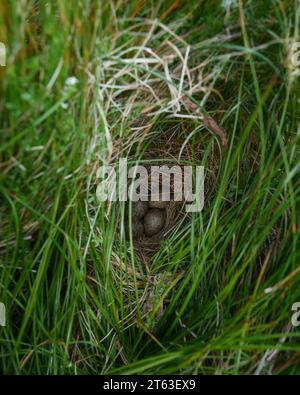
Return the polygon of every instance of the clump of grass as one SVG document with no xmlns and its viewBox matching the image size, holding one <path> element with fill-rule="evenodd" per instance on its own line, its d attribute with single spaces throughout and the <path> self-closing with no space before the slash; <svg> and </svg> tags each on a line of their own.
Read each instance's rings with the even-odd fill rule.
<svg viewBox="0 0 300 395">
<path fill-rule="evenodd" d="M 299 9 L 294 1 L 241 2 L 181 2 L 145 3 L 136 0 L 129 2 L 79 2 L 70 6 L 69 2 L 13 2 L 2 4 L 0 38 L 9 47 L 7 67 L 1 70 L 1 100 L 0 195 L 0 301 L 6 304 L 8 326 L 0 328 L 1 370 L 5 373 L 89 374 L 110 373 L 194 373 L 201 374 L 272 373 L 299 373 L 299 331 L 290 324 L 292 304 L 300 300 L 299 237 L 299 91 L 293 65 L 286 58 L 290 43 L 299 40 Z M 97 167 L 127 156 L 140 161 L 153 142 L 160 140 L 165 133 L 176 147 L 176 154 L 187 147 L 185 160 L 199 159 L 207 170 L 206 180 L 210 181 L 204 209 L 175 229 L 146 264 L 136 257 L 133 246 L 116 237 L 118 223 L 113 206 L 109 209 L 96 201 L 95 178 Z"/>
</svg>

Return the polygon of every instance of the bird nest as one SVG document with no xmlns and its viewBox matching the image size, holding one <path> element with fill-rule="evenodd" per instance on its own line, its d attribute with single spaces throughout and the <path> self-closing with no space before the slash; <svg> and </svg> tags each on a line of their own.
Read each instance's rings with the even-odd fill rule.
<svg viewBox="0 0 300 395">
<path fill-rule="evenodd" d="M 156 210 L 162 211 L 164 214 L 164 221 L 163 225 L 159 231 L 155 234 L 147 235 L 144 228 L 140 235 L 133 238 L 133 242 L 136 254 L 143 259 L 151 256 L 160 248 L 161 242 L 169 236 L 176 225 L 187 217 L 187 213 L 185 211 L 185 201 L 174 201 L 173 188 L 173 184 L 171 184 L 170 193 L 171 191 L 171 196 L 170 201 L 165 202 L 166 206 L 163 208 L 151 208 L 150 206 L 146 214 L 146 215 Z M 145 220 L 145 216 L 140 220 L 144 227 L 146 227 Z M 133 205 L 136 203 L 132 202 L 131 204 Z M 129 216 L 127 213 L 127 219 Z M 151 206 L 151 200 L 150 203 Z"/>
<path fill-rule="evenodd" d="M 177 125 L 169 127 L 160 131 L 159 136 L 149 130 L 149 132 L 141 143 L 148 147 L 140 156 L 140 160 L 138 164 L 142 164 L 147 170 L 148 174 L 151 174 L 151 166 L 161 166 L 165 165 L 170 167 L 175 166 L 181 169 L 182 175 L 184 165 L 201 165 L 203 157 L 209 141 L 213 142 L 207 156 L 206 161 L 204 191 L 205 197 L 215 190 L 217 174 L 219 169 L 220 159 L 220 150 L 216 148 L 217 143 L 212 141 L 211 135 L 207 132 L 203 131 L 197 143 L 186 142 L 186 135 L 193 126 L 182 123 Z M 174 181 L 171 175 L 170 190 L 170 199 L 165 208 L 165 221 L 163 227 L 156 234 L 149 236 L 144 231 L 137 237 L 132 230 L 131 237 L 127 234 L 127 240 L 131 240 L 134 248 L 135 254 L 141 261 L 148 262 L 151 258 L 160 248 L 163 241 L 170 237 L 177 226 L 182 225 L 191 219 L 191 215 L 185 210 L 186 202 L 184 196 L 180 201 L 174 200 Z M 130 204 L 134 207 L 134 202 L 129 202 L 125 208 L 125 221 L 130 220 L 129 209 Z M 140 151 L 139 145 L 134 147 L 133 155 Z M 159 182 L 160 184 L 160 192 L 162 187 L 162 180 L 160 176 Z M 133 221 L 134 214 L 130 218 Z M 150 196 L 150 187 L 148 190 Z M 149 142 L 145 141 L 149 138 Z"/>
</svg>

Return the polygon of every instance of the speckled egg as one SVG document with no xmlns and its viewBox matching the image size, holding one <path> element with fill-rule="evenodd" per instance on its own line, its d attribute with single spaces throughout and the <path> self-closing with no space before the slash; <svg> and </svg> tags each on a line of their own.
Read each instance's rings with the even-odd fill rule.
<svg viewBox="0 0 300 395">
<path fill-rule="evenodd" d="M 150 208 L 144 218 L 144 228 L 145 234 L 148 238 L 149 237 L 153 236 L 158 233 L 162 230 L 165 224 L 166 218 L 166 211 L 162 209 L 154 208 L 151 209 Z"/>
<path fill-rule="evenodd" d="M 163 209 L 167 207 L 169 202 L 165 201 L 150 201 L 149 203 L 149 207 L 152 208 L 154 208 Z"/>
<path fill-rule="evenodd" d="M 136 202 L 132 202 L 132 216 L 139 219 L 143 218 L 147 212 L 149 207 L 148 202 L 144 201 L 138 201 Z"/>
</svg>

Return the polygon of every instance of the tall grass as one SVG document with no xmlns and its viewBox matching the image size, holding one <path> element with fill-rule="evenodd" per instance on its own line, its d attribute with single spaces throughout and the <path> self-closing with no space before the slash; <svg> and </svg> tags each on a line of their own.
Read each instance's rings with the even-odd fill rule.
<svg viewBox="0 0 300 395">
<path fill-rule="evenodd" d="M 299 328 L 291 326 L 292 304 L 300 300 L 299 233 L 299 82 L 290 59 L 290 44 L 299 40 L 299 2 L 270 0 L 262 2 L 246 1 L 219 2 L 195 1 L 48 1 L 0 2 L 0 39 L 8 48 L 7 66 L 0 69 L 1 90 L 0 205 L 0 301 L 6 304 L 8 326 L 0 327 L 1 371 L 5 373 L 66 374 L 133 373 L 171 374 L 300 373 Z M 168 149 L 179 142 L 190 144 L 190 162 L 200 146 L 207 179 L 214 179 L 206 196 L 204 210 L 178 225 L 146 264 L 138 259 L 131 243 L 117 236 L 117 212 L 96 201 L 96 170 L 99 165 L 115 161 L 120 157 L 139 158 L 153 142 L 158 144 L 163 134 L 171 136 Z M 226 134 L 227 147 L 223 146 L 219 135 L 203 121 L 209 115 Z M 198 110 L 193 112 L 184 106 L 183 97 L 188 97 Z M 146 124 L 135 125 L 134 120 L 146 118 Z"/>
</svg>

